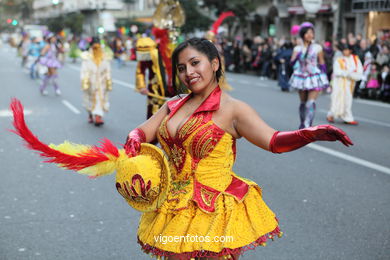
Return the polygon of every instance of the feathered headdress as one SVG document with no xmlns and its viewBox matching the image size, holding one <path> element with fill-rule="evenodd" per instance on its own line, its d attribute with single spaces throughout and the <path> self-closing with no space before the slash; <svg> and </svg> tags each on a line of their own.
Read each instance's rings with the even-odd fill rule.
<svg viewBox="0 0 390 260">
<path fill-rule="evenodd" d="M 44 162 L 57 164 L 59 167 L 75 171 L 81 174 L 87 175 L 93 178 L 110 174 L 117 171 L 116 180 L 116 187 L 118 191 L 126 200 L 131 206 L 140 211 L 149 211 L 154 210 L 159 207 L 166 197 L 170 182 L 170 175 L 168 163 L 162 151 L 155 146 L 148 144 L 142 144 L 140 154 L 135 157 L 129 157 L 123 148 L 119 150 L 109 139 L 104 139 L 100 142 L 100 146 L 91 146 L 71 143 L 66 141 L 59 145 L 52 144 L 48 145 L 40 141 L 30 130 L 25 123 L 22 104 L 16 99 L 12 99 L 10 107 L 14 115 L 13 125 L 15 129 L 11 131 L 23 138 L 27 147 L 38 152 L 40 156 L 47 158 Z"/>
<path fill-rule="evenodd" d="M 211 31 L 215 34 L 219 33 L 218 32 L 218 29 L 219 27 L 227 17 L 235 16 L 235 14 L 231 11 L 226 11 L 228 12 L 223 12 L 213 24 L 212 26 L 212 30 Z"/>
</svg>

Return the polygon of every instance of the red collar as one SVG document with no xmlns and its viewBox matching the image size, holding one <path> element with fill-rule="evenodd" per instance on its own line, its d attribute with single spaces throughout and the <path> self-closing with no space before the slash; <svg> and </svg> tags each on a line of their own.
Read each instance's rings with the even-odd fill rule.
<svg viewBox="0 0 390 260">
<path fill-rule="evenodd" d="M 222 92 L 222 91 L 218 85 L 202 103 L 196 110 L 194 114 L 199 112 L 214 111 L 218 110 L 220 105 L 220 99 Z M 170 101 L 167 102 L 168 107 L 171 112 L 171 116 L 183 105 L 185 104 L 188 99 L 192 97 L 192 93 L 186 96 L 186 97 Z"/>
</svg>

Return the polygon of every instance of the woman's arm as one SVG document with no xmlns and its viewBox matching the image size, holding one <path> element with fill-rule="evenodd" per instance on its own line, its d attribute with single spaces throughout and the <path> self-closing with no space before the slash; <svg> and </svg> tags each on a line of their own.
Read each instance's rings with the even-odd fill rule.
<svg viewBox="0 0 390 260">
<path fill-rule="evenodd" d="M 142 130 L 145 134 L 146 142 L 151 142 L 156 139 L 157 135 L 157 131 L 162 121 L 168 113 L 168 109 L 167 102 L 157 111 L 159 112 L 156 113 L 146 121 L 137 127 L 138 128 Z"/>
<path fill-rule="evenodd" d="M 46 45 L 45 45 L 41 51 L 41 56 L 44 56 L 47 52 L 50 47 L 50 45 L 48 44 Z"/>
<path fill-rule="evenodd" d="M 157 113 L 156 113 L 146 121 L 133 130 L 128 134 L 124 148 L 126 152 L 129 156 L 136 156 L 139 152 L 141 147 L 141 143 L 151 142 L 155 140 L 157 136 L 157 131 L 163 119 L 168 113 L 168 107 L 166 102 L 159 110 Z"/>
<path fill-rule="evenodd" d="M 301 51 L 297 51 L 295 47 L 294 49 L 290 60 L 290 65 L 293 67 L 295 64 L 300 58 L 302 54 L 302 52 Z"/>
<path fill-rule="evenodd" d="M 319 66 L 320 70 L 324 73 L 327 74 L 327 70 L 325 62 L 324 53 L 325 52 L 321 51 L 318 54 L 318 58 Z"/>
<path fill-rule="evenodd" d="M 347 135 L 347 134 L 340 129 L 330 125 L 321 125 L 294 131 L 285 131 L 281 132 L 275 130 L 266 124 L 260 117 L 255 110 L 245 103 L 240 101 L 235 102 L 233 121 L 234 127 L 238 134 L 257 146 L 265 150 L 275 153 L 281 153 L 295 150 L 308 144 L 315 141 L 334 141 L 338 140 L 347 146 L 354 145 Z"/>
<path fill-rule="evenodd" d="M 324 53 L 325 52 L 321 51 L 318 53 L 318 61 L 320 65 L 324 64 L 325 66 L 325 62 Z"/>
<path fill-rule="evenodd" d="M 247 104 L 238 100 L 234 100 L 233 119 L 233 125 L 238 134 L 246 139 L 250 142 L 259 147 L 265 150 L 269 150 L 269 144 L 273 135 L 276 131 L 263 121 L 257 112 L 251 107 Z"/>
</svg>

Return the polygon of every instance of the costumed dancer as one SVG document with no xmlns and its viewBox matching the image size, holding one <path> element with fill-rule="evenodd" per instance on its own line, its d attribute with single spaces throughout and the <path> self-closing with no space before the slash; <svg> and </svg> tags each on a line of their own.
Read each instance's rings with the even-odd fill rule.
<svg viewBox="0 0 390 260">
<path fill-rule="evenodd" d="M 276 153 L 290 152 L 314 141 L 334 141 L 338 140 L 347 146 L 352 145 L 351 141 L 343 131 L 331 125 L 322 125 L 289 132 L 276 131 L 266 124 L 250 106 L 243 102 L 232 98 L 218 86 L 222 73 L 221 60 L 217 49 L 208 39 L 193 38 L 180 44 L 172 54 L 173 76 L 178 75 L 181 82 L 190 90 L 191 94 L 173 98 L 164 104 L 154 116 L 129 133 L 125 146 L 127 153 L 137 158 L 141 146 L 153 140 L 157 137 L 167 157 L 172 178 L 171 187 L 168 191 L 167 198 L 157 210 L 144 213 L 141 217 L 138 230 L 138 240 L 144 252 L 160 257 L 167 257 L 171 259 L 206 259 L 223 257 L 237 259 L 240 254 L 259 245 L 264 245 L 267 240 L 282 235 L 276 216 L 263 201 L 261 188 L 254 182 L 236 175 L 232 170 L 236 155 L 236 139 L 243 137 L 260 148 Z M 209 242 L 183 239 L 188 236 L 213 238 L 218 236 L 233 237 L 230 241 Z M 184 238 L 166 243 L 158 238 L 175 236 Z"/>
<path fill-rule="evenodd" d="M 28 49 L 28 67 L 30 71 L 30 78 L 33 79 L 40 77 L 38 75 L 38 73 L 36 68 L 39 60 L 40 54 L 44 45 L 44 44 L 38 37 L 34 37 L 33 36 L 32 41 Z"/>
<path fill-rule="evenodd" d="M 147 119 L 157 112 L 165 102 L 167 98 L 176 95 L 181 92 L 174 91 L 172 87 L 172 82 L 176 80 L 172 75 L 171 54 L 176 45 L 178 36 L 177 28 L 183 25 L 185 20 L 185 15 L 179 1 L 165 0 L 159 3 L 153 16 L 153 21 L 154 27 L 151 31 L 155 37 L 155 41 L 148 37 L 143 37 L 137 40 L 136 47 L 137 62 L 136 77 L 136 87 L 137 91 L 144 95 L 147 95 Z M 147 83 L 145 78 L 147 70 L 149 77 Z"/>
<path fill-rule="evenodd" d="M 62 46 L 57 42 L 57 38 L 55 34 L 50 33 L 46 37 L 46 41 L 47 43 L 44 47 L 41 52 L 41 56 L 39 59 L 40 64 L 47 67 L 48 71 L 44 76 L 40 87 L 40 91 L 42 95 L 47 95 L 48 93 L 46 89 L 47 85 L 50 83 L 52 84 L 55 90 L 56 95 L 61 95 L 61 90 L 60 92 L 59 86 L 57 82 L 58 75 L 57 73 L 57 69 L 62 67 L 62 65 L 58 58 L 58 54 L 62 51 Z"/>
<path fill-rule="evenodd" d="M 84 96 L 84 106 L 88 112 L 88 123 L 94 123 L 96 127 L 104 124 L 103 117 L 105 112 L 108 112 L 109 108 L 109 93 L 112 89 L 112 84 L 110 58 L 104 51 L 100 43 L 100 39 L 96 37 L 93 37 L 90 46 L 90 50 L 81 54 L 82 59 L 81 72 L 81 83 Z"/>
<path fill-rule="evenodd" d="M 316 106 L 315 102 L 321 90 L 325 89 L 330 85 L 326 73 L 326 68 L 323 51 L 321 45 L 313 42 L 314 38 L 314 25 L 308 22 L 303 22 L 300 27 L 299 34 L 303 41 L 303 44 L 295 46 L 291 59 L 291 63 L 293 67 L 293 73 L 290 79 L 290 86 L 298 90 L 300 99 L 299 113 L 300 117 L 300 129 L 307 127 L 312 126 L 315 114 Z"/>
<path fill-rule="evenodd" d="M 337 58 L 333 65 L 333 75 L 331 99 L 331 105 L 327 117 L 327 122 L 334 123 L 334 118 L 340 118 L 347 124 L 356 125 L 359 123 L 354 120 L 352 113 L 352 107 L 353 95 L 356 81 L 360 80 L 363 75 L 363 68 L 360 60 L 357 55 L 353 55 L 351 47 L 346 44 L 339 43 L 338 46 L 339 50 L 343 52 L 343 56 Z"/>
<path fill-rule="evenodd" d="M 78 38 L 75 36 L 74 35 L 70 41 L 70 45 L 69 56 L 72 60 L 72 63 L 76 63 L 78 57 L 80 57 L 81 52 L 78 46 L 77 41 L 78 43 Z"/>
<path fill-rule="evenodd" d="M 28 51 L 29 47 L 31 40 L 30 42 L 29 34 L 25 32 L 22 32 L 22 38 L 18 46 L 18 56 L 19 54 L 22 58 L 21 65 L 22 67 L 26 67 L 25 66 L 27 62 L 28 56 Z"/>
<path fill-rule="evenodd" d="M 149 37 L 142 37 L 137 40 L 136 49 L 137 60 L 136 77 L 136 90 L 142 94 L 147 95 L 147 119 L 157 112 L 161 106 L 165 103 L 165 96 L 169 96 L 165 92 L 167 88 L 164 87 L 166 83 L 163 79 L 163 75 L 161 71 L 165 69 L 159 64 L 159 55 L 156 43 Z M 147 73 L 149 79 L 145 79 Z"/>
</svg>

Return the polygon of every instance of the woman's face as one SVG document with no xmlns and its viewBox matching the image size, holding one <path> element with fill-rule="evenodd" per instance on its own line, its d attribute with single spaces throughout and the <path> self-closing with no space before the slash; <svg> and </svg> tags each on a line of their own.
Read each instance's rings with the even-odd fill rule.
<svg viewBox="0 0 390 260">
<path fill-rule="evenodd" d="M 191 47 L 186 47 L 178 56 L 178 62 L 177 69 L 179 78 L 182 83 L 190 90 L 195 93 L 199 93 L 206 89 L 210 86 L 216 81 L 215 74 L 219 67 L 219 63 L 217 58 L 216 58 L 210 62 L 207 56 L 204 54 Z"/>
<path fill-rule="evenodd" d="M 304 40 L 308 42 L 312 41 L 314 38 L 314 33 L 313 29 L 309 29 L 304 35 Z"/>
<path fill-rule="evenodd" d="M 56 43 L 57 40 L 55 36 L 51 37 L 49 41 L 51 42 L 49 43 Z"/>
</svg>

